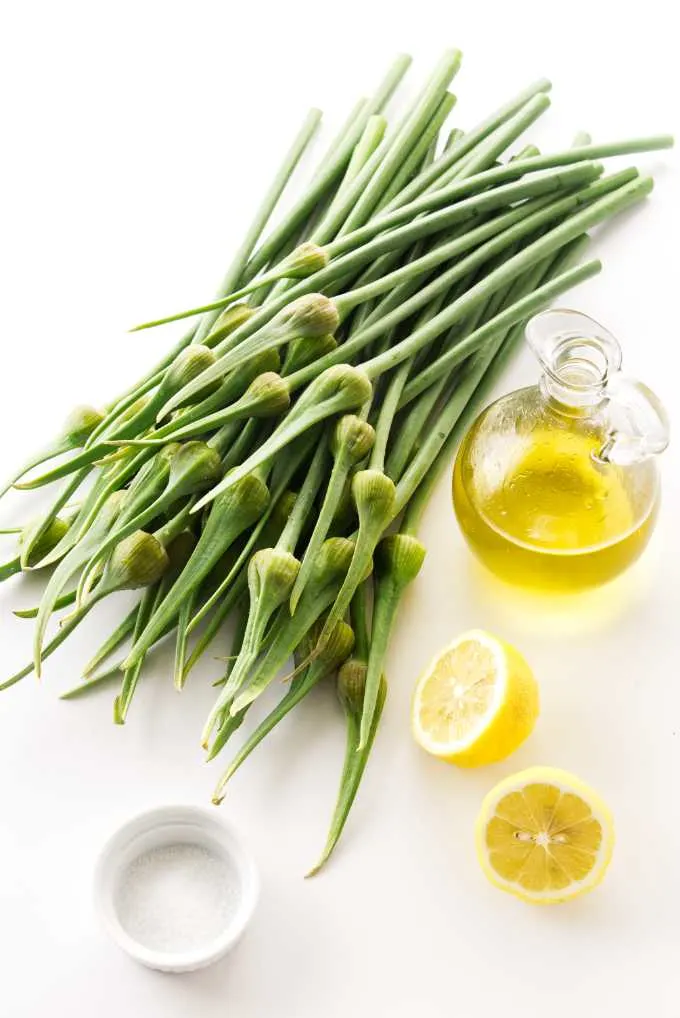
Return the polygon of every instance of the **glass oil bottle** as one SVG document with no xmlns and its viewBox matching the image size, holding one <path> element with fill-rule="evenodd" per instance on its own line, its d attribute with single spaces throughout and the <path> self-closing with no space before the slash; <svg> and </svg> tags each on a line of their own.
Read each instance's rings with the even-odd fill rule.
<svg viewBox="0 0 680 1018">
<path fill-rule="evenodd" d="M 544 372 L 537 385 L 510 393 L 489 406 L 477 419 L 462 442 L 454 467 L 453 494 L 456 514 L 466 540 L 479 559 L 501 579 L 536 590 L 565 593 L 600 585 L 616 577 L 639 557 L 652 534 L 657 514 L 660 490 L 656 457 L 668 444 L 668 422 L 662 405 L 647 387 L 621 374 L 621 349 L 615 338 L 595 321 L 575 311 L 552 310 L 537 316 L 528 324 L 527 339 Z"/>
</svg>

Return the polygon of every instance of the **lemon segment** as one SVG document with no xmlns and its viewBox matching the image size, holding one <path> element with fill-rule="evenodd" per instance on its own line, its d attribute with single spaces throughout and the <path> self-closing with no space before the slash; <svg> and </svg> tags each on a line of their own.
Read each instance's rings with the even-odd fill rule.
<svg viewBox="0 0 680 1018">
<path fill-rule="evenodd" d="M 481 630 L 474 630 L 461 635 L 435 658 L 417 683 L 412 706 L 412 730 L 417 743 L 431 754 L 463 767 L 478 766 L 506 759 L 531 733 L 539 712 L 538 688 L 530 668 L 522 656 L 511 646 Z"/>
<path fill-rule="evenodd" d="M 610 812 L 598 794 L 576 777 L 564 771 L 546 767 L 534 767 L 514 775 L 499 783 L 485 798 L 476 825 L 477 850 L 480 863 L 489 880 L 498 887 L 532 903 L 548 904 L 566 901 L 594 888 L 602 879 L 611 859 L 614 841 L 614 827 Z"/>
</svg>

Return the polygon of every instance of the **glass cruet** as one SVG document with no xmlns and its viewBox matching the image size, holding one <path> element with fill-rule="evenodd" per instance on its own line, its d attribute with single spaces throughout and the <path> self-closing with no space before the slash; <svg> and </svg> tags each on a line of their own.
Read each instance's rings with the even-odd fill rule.
<svg viewBox="0 0 680 1018">
<path fill-rule="evenodd" d="M 668 445 L 668 420 L 661 402 L 646 386 L 621 373 L 621 349 L 615 337 L 591 318 L 571 310 L 556 309 L 542 313 L 529 322 L 525 336 L 543 371 L 538 384 L 509 393 L 492 404 L 478 417 L 463 440 L 454 466 L 453 493 L 456 514 L 467 542 L 481 561 L 501 578 L 525 586 L 547 590 L 573 591 L 605 583 L 627 568 L 642 553 L 654 528 L 659 500 L 658 456 Z"/>
</svg>

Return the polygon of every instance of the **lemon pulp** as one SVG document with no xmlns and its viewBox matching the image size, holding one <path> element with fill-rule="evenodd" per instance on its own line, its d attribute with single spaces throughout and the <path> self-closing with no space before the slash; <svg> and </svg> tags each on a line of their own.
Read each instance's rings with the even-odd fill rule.
<svg viewBox="0 0 680 1018">
<path fill-rule="evenodd" d="M 547 903 L 566 900 L 594 887 L 602 878 L 609 862 L 613 844 L 613 825 L 609 811 L 596 793 L 574 776 L 552 768 L 533 768 L 505 780 L 486 797 L 478 822 L 477 837 L 480 860 L 489 878 L 497 885 L 528 900 Z"/>
<path fill-rule="evenodd" d="M 460 766 L 473 767 L 504 759 L 524 741 L 533 729 L 539 710 L 538 687 L 528 664 L 514 648 L 483 630 L 474 630 L 460 636 L 434 659 L 417 683 L 412 706 L 412 726 L 415 739 L 427 752 Z"/>
</svg>

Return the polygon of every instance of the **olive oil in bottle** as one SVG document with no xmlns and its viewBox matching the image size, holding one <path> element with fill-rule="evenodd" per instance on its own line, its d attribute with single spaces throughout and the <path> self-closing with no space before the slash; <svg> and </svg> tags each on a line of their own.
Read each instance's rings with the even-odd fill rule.
<svg viewBox="0 0 680 1018">
<path fill-rule="evenodd" d="M 489 569 L 506 581 L 538 590 L 568 592 L 603 584 L 625 570 L 643 551 L 653 530 L 660 496 L 655 454 L 665 448 L 668 440 L 665 412 L 648 388 L 620 376 L 620 348 L 612 336 L 590 319 L 574 312 L 551 311 L 537 317 L 528 325 L 527 336 L 545 371 L 539 385 L 511 393 L 483 411 L 462 442 L 454 468 L 453 495 L 457 518 L 469 546 Z"/>
</svg>

